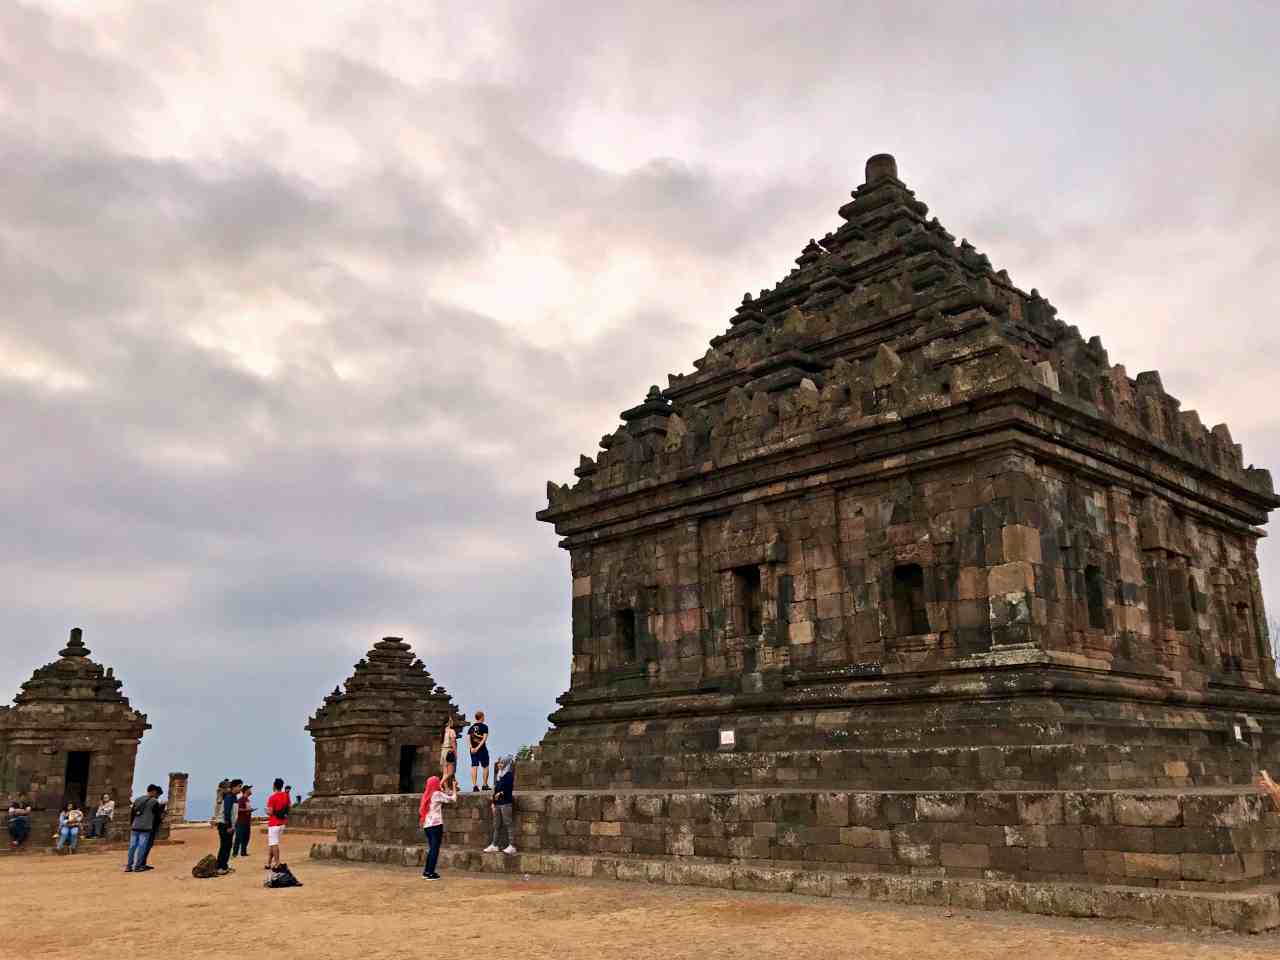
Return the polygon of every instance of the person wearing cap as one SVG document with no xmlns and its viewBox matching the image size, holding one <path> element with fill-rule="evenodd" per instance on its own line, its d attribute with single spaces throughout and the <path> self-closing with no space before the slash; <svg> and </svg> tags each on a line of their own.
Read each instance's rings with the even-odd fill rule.
<svg viewBox="0 0 1280 960">
<path fill-rule="evenodd" d="M 232 856 L 247 856 L 252 824 L 252 815 L 254 808 L 249 803 L 252 793 L 252 785 L 244 784 L 241 789 L 237 804 L 237 815 L 234 840 L 232 850 Z"/>
<path fill-rule="evenodd" d="M 490 761 L 488 747 L 489 729 L 485 721 L 485 713 L 477 710 L 475 719 L 468 731 L 468 738 L 471 761 L 471 779 L 473 792 L 489 791 Z M 478 784 L 479 779 L 478 774 L 483 767 L 483 785 Z"/>
<path fill-rule="evenodd" d="M 220 876 L 230 872 L 229 861 L 234 841 L 238 809 L 237 796 L 243 783 L 238 779 L 233 779 L 223 795 L 221 807 L 216 825 L 219 837 L 219 848 L 217 856 L 217 871 Z"/>
<path fill-rule="evenodd" d="M 514 844 L 514 757 L 509 755 L 501 758 L 495 768 L 495 781 L 491 806 L 493 817 L 493 831 L 491 843 L 483 852 L 490 853 L 499 852 L 499 838 L 504 830 L 508 845 L 500 851 L 511 856 L 518 852 Z"/>
</svg>

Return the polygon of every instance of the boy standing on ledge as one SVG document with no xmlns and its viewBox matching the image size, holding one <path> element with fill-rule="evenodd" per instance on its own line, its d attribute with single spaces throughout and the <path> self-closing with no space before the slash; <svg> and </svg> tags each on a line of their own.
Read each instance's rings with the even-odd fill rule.
<svg viewBox="0 0 1280 960">
<path fill-rule="evenodd" d="M 471 776 L 474 792 L 481 790 L 489 790 L 489 775 L 490 761 L 487 745 L 489 729 L 485 723 L 485 715 L 483 711 L 476 711 L 476 721 L 470 726 L 468 734 L 471 759 Z M 483 767 L 483 786 L 477 786 L 479 767 Z"/>
</svg>

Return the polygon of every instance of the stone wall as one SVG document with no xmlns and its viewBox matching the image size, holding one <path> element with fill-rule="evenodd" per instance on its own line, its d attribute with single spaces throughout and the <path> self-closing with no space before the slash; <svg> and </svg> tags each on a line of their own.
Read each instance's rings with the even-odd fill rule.
<svg viewBox="0 0 1280 960">
<path fill-rule="evenodd" d="M 895 900 L 1068 915 L 1125 917 L 1156 922 L 1256 930 L 1280 925 L 1275 885 L 1280 866 L 1280 820 L 1256 794 L 1227 790 L 1212 792 L 821 792 L 796 790 L 689 793 L 521 793 L 516 804 L 517 857 L 481 854 L 490 839 L 490 810 L 487 799 L 464 794 L 456 807 L 446 808 L 445 863 L 453 868 L 559 874 Z M 312 857 L 421 865 L 423 838 L 417 824 L 418 796 L 344 797 L 338 817 L 336 841 L 315 844 Z"/>
<path fill-rule="evenodd" d="M 1218 793 L 1036 792 L 819 792 L 801 791 L 706 793 L 524 793 L 517 800 L 517 845 L 523 852 L 575 853 L 759 863 L 849 872 L 1018 881 L 1057 881 L 1223 891 L 1273 883 L 1280 870 L 1280 818 L 1266 810 L 1259 796 L 1228 791 Z M 417 823 L 418 796 L 349 798 L 337 823 L 337 842 L 414 845 L 423 842 Z M 446 814 L 446 845 L 474 848 L 486 846 L 491 828 L 488 801 L 465 794 Z"/>
</svg>

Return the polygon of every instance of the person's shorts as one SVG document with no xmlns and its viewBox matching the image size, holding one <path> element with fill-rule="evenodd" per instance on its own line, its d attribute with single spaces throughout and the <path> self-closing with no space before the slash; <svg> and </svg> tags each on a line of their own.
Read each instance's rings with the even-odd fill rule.
<svg viewBox="0 0 1280 960">
<path fill-rule="evenodd" d="M 474 767 L 481 767 L 488 768 L 490 765 L 490 759 L 487 745 L 471 753 L 471 765 Z"/>
<path fill-rule="evenodd" d="M 268 846 L 278 846 L 285 830 L 285 824 L 268 826 Z"/>
<path fill-rule="evenodd" d="M 444 762 L 456 764 L 457 760 L 456 752 L 451 750 L 446 752 L 444 756 Z"/>
</svg>

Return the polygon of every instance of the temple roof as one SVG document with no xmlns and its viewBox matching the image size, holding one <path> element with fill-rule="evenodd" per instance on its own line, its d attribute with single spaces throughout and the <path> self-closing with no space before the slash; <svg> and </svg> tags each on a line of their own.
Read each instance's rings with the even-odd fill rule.
<svg viewBox="0 0 1280 960">
<path fill-rule="evenodd" d="M 37 668 L 31 678 L 22 684 L 21 690 L 14 698 L 15 712 L 25 707 L 39 703 L 76 701 L 118 705 L 129 710 L 129 701 L 122 691 L 123 682 L 116 678 L 112 668 L 103 666 L 90 659 L 90 650 L 84 645 L 82 628 L 75 628 L 70 631 L 68 643 L 59 653 L 59 659 Z M 146 723 L 146 715 L 136 711 L 131 712 L 138 722 Z"/>
<path fill-rule="evenodd" d="M 1165 392 L 1158 373 L 1148 371 L 1131 378 L 1122 365 L 1112 365 L 1099 337 L 1088 338 L 1058 318 L 1056 309 L 1034 288 L 1026 292 L 967 240 L 956 241 L 899 177 L 895 158 L 881 153 L 867 160 L 865 180 L 838 211 L 842 224 L 819 239 L 808 240 L 786 277 L 755 295 L 749 292 L 690 373 L 669 375 L 666 390 L 654 385 L 640 404 L 621 413 L 622 425 L 602 439 L 597 456 L 582 455 L 573 486 L 548 482 L 549 507 L 538 515 L 548 521 L 654 484 L 740 462 L 835 427 L 875 428 L 1017 388 L 1040 396 L 1039 404 L 1069 408 L 1082 420 L 1122 436 L 1120 442 L 1207 477 L 1257 504 L 1276 504 L 1269 472 L 1247 464 L 1225 423 L 1206 429 L 1198 415 Z"/>
<path fill-rule="evenodd" d="M 373 645 L 367 655 L 355 664 L 353 673 L 340 688 L 335 687 L 306 726 L 314 733 L 331 725 L 344 725 L 352 722 L 389 724 L 393 721 L 399 725 L 411 719 L 404 714 L 462 717 L 444 687 L 437 684 L 420 659 L 413 654 L 410 645 L 399 637 L 385 637 Z"/>
</svg>

